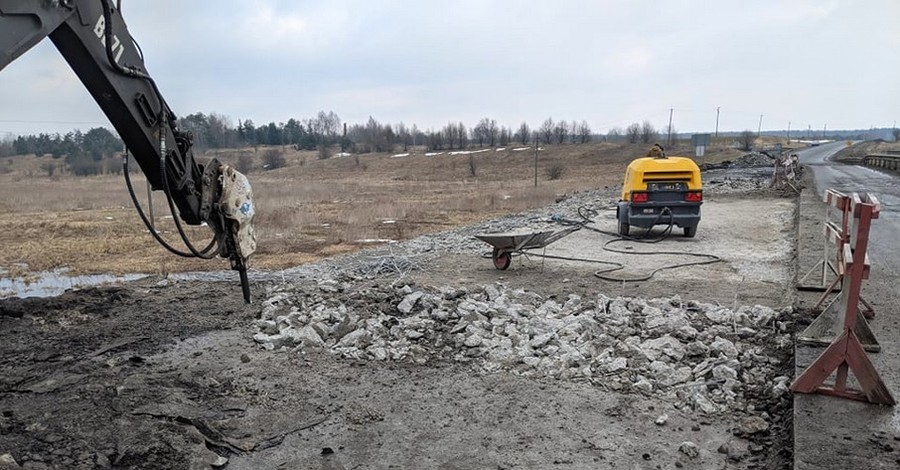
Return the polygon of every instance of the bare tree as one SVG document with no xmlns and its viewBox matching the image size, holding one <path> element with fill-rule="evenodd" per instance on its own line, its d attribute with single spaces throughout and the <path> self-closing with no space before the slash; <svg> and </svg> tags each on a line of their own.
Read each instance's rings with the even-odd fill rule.
<svg viewBox="0 0 900 470">
<path fill-rule="evenodd" d="M 625 132 L 627 139 L 629 143 L 636 143 L 640 140 L 641 134 L 641 125 L 637 123 L 632 123 L 626 128 Z"/>
<path fill-rule="evenodd" d="M 548 117 L 541 126 L 539 131 L 542 137 L 545 144 L 550 144 L 554 136 L 554 122 L 552 118 Z"/>
<path fill-rule="evenodd" d="M 740 145 L 740 149 L 745 151 L 749 151 L 751 150 L 756 139 L 756 134 L 750 130 L 744 130 L 739 136 L 738 141 Z"/>
<path fill-rule="evenodd" d="M 509 145 L 511 140 L 511 130 L 505 126 L 501 126 L 499 137 L 499 144 L 501 147 L 505 147 Z"/>
<path fill-rule="evenodd" d="M 435 132 L 435 131 L 431 129 L 426 132 L 425 137 L 426 145 L 428 149 L 433 150 L 443 150 L 444 144 L 443 138 L 444 134 L 440 131 Z"/>
<path fill-rule="evenodd" d="M 468 135 L 468 131 L 466 127 L 462 122 L 458 122 L 455 128 L 456 129 L 457 141 L 460 149 L 464 149 L 468 146 L 469 140 Z"/>
<path fill-rule="evenodd" d="M 591 140 L 591 136 L 592 132 L 590 126 L 586 120 L 582 120 L 577 129 L 577 135 L 581 144 L 587 143 Z"/>
<path fill-rule="evenodd" d="M 487 136 L 488 118 L 482 118 L 472 129 L 472 140 L 476 142 L 480 148 L 483 147 L 485 140 Z"/>
<path fill-rule="evenodd" d="M 499 129 L 497 122 L 493 119 L 488 121 L 486 129 L 488 141 L 490 147 L 494 147 L 495 145 Z"/>
<path fill-rule="evenodd" d="M 564 120 L 560 120 L 553 128 L 554 141 L 559 144 L 564 143 L 569 131 L 568 123 Z"/>
<path fill-rule="evenodd" d="M 452 123 L 448 123 L 448 125 L 444 127 L 443 132 L 443 140 L 447 142 L 447 147 L 449 150 L 453 150 L 457 135 L 455 125 Z"/>
<path fill-rule="evenodd" d="M 608 131 L 606 136 L 608 141 L 615 142 L 619 140 L 623 134 L 623 130 L 617 127 L 613 127 Z"/>
<path fill-rule="evenodd" d="M 414 124 L 410 127 L 409 131 L 411 139 L 411 143 L 414 147 L 418 142 L 422 142 L 420 136 L 421 132 L 418 128 L 416 124 Z"/>
<path fill-rule="evenodd" d="M 645 120 L 641 126 L 640 135 L 640 139 L 642 143 L 650 143 L 658 138 L 658 131 L 654 128 L 650 122 Z"/>
<path fill-rule="evenodd" d="M 519 142 L 523 145 L 527 145 L 531 134 L 531 130 L 526 122 L 522 122 L 518 129 L 516 133 L 516 137 Z"/>
<path fill-rule="evenodd" d="M 409 146 L 411 142 L 411 136 L 409 131 L 402 121 L 395 126 L 396 130 L 396 134 L 397 140 L 403 147 L 403 152 L 407 151 Z"/>
</svg>

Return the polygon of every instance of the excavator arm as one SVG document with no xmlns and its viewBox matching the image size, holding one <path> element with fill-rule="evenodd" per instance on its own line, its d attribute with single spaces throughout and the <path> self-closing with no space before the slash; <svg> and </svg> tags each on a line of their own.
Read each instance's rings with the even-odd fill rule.
<svg viewBox="0 0 900 470">
<path fill-rule="evenodd" d="M 232 268 L 240 273 L 245 301 L 250 301 L 246 262 L 257 246 L 252 221 L 254 213 L 251 188 L 246 177 L 229 166 L 214 159 L 201 166 L 193 157 L 191 133 L 178 130 L 175 116 L 145 68 L 141 51 L 129 32 L 119 10 L 108 0 L 0 0 L 0 70 L 48 36 L 111 122 L 154 189 L 163 192 L 174 215 L 177 207 L 176 225 L 188 251 L 174 248 L 159 236 L 142 212 L 128 180 L 129 190 L 141 216 L 153 236 L 169 250 L 180 256 L 207 258 L 222 256 L 230 259 Z M 214 238 L 207 247 L 200 249 L 193 246 L 183 231 L 179 218 L 189 225 L 207 224 L 213 231 Z"/>
</svg>

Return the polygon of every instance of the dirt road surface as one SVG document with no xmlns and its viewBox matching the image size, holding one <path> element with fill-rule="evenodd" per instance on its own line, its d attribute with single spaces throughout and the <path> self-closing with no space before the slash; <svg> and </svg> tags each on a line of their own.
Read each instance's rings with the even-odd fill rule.
<svg viewBox="0 0 900 470">
<path fill-rule="evenodd" d="M 697 238 L 672 237 L 656 244 L 613 243 L 624 250 L 705 253 L 722 258 L 714 264 L 663 270 L 648 282 L 610 282 L 596 278 L 597 263 L 538 257 L 533 254 L 621 262 L 628 267 L 609 275 L 638 276 L 668 265 L 699 260 L 689 255 L 622 255 L 602 249 L 611 236 L 589 229 L 614 230 L 610 190 L 578 194 L 548 208 L 275 273 L 254 273 L 254 305 L 243 306 L 235 284 L 150 278 L 122 285 L 69 292 L 57 298 L 0 300 L 0 453 L 11 468 L 226 468 L 230 469 L 407 468 L 781 468 L 790 462 L 792 348 L 797 197 L 764 190 L 708 192 Z M 488 246 L 471 235 L 576 220 L 580 211 L 592 214 L 587 227 L 498 271 L 482 255 Z"/>
</svg>

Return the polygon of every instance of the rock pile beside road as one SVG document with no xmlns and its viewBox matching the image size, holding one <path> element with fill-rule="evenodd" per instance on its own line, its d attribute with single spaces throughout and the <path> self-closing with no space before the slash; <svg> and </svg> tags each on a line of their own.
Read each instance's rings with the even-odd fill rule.
<svg viewBox="0 0 900 470">
<path fill-rule="evenodd" d="M 645 299 L 599 295 L 587 299 L 574 294 L 547 299 L 529 291 L 510 289 L 501 284 L 484 286 L 476 290 L 447 287 L 438 290 L 409 286 L 379 286 L 360 277 L 342 276 L 332 279 L 285 284 L 273 289 L 265 303 L 254 340 L 266 349 L 294 348 L 300 352 L 318 349 L 346 358 L 370 361 L 408 361 L 419 363 L 450 360 L 470 363 L 486 372 L 508 371 L 515 374 L 588 381 L 600 387 L 619 392 L 652 395 L 672 402 L 679 409 L 710 414 L 739 411 L 759 414 L 753 403 L 786 397 L 789 378 L 780 374 L 791 348 L 790 307 L 778 311 L 762 306 L 730 308 L 673 298 Z"/>
</svg>

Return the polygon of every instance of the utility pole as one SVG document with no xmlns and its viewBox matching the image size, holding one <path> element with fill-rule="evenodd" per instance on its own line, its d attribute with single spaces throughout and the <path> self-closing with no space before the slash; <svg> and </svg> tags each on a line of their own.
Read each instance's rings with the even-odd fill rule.
<svg viewBox="0 0 900 470">
<path fill-rule="evenodd" d="M 715 135 L 716 139 L 718 137 L 719 121 L 720 111 L 720 107 L 717 107 L 716 118 Z"/>
<path fill-rule="evenodd" d="M 671 145 L 672 131 L 672 121 L 674 108 L 670 106 L 670 111 L 668 128 L 667 147 Z"/>
<path fill-rule="evenodd" d="M 538 184 L 538 135 L 536 131 L 534 134 L 534 187 L 537 188 Z"/>
<path fill-rule="evenodd" d="M 791 125 L 791 121 L 789 121 L 787 132 L 787 138 L 789 144 L 790 142 L 790 137 Z"/>
<path fill-rule="evenodd" d="M 824 126 L 823 130 L 822 139 L 824 140 L 827 133 L 827 122 Z"/>
<path fill-rule="evenodd" d="M 808 139 L 811 139 L 811 125 L 812 124 L 808 125 Z"/>
<path fill-rule="evenodd" d="M 761 133 L 761 125 L 763 118 L 764 114 L 760 114 L 758 129 L 757 137 L 760 137 Z"/>
</svg>

